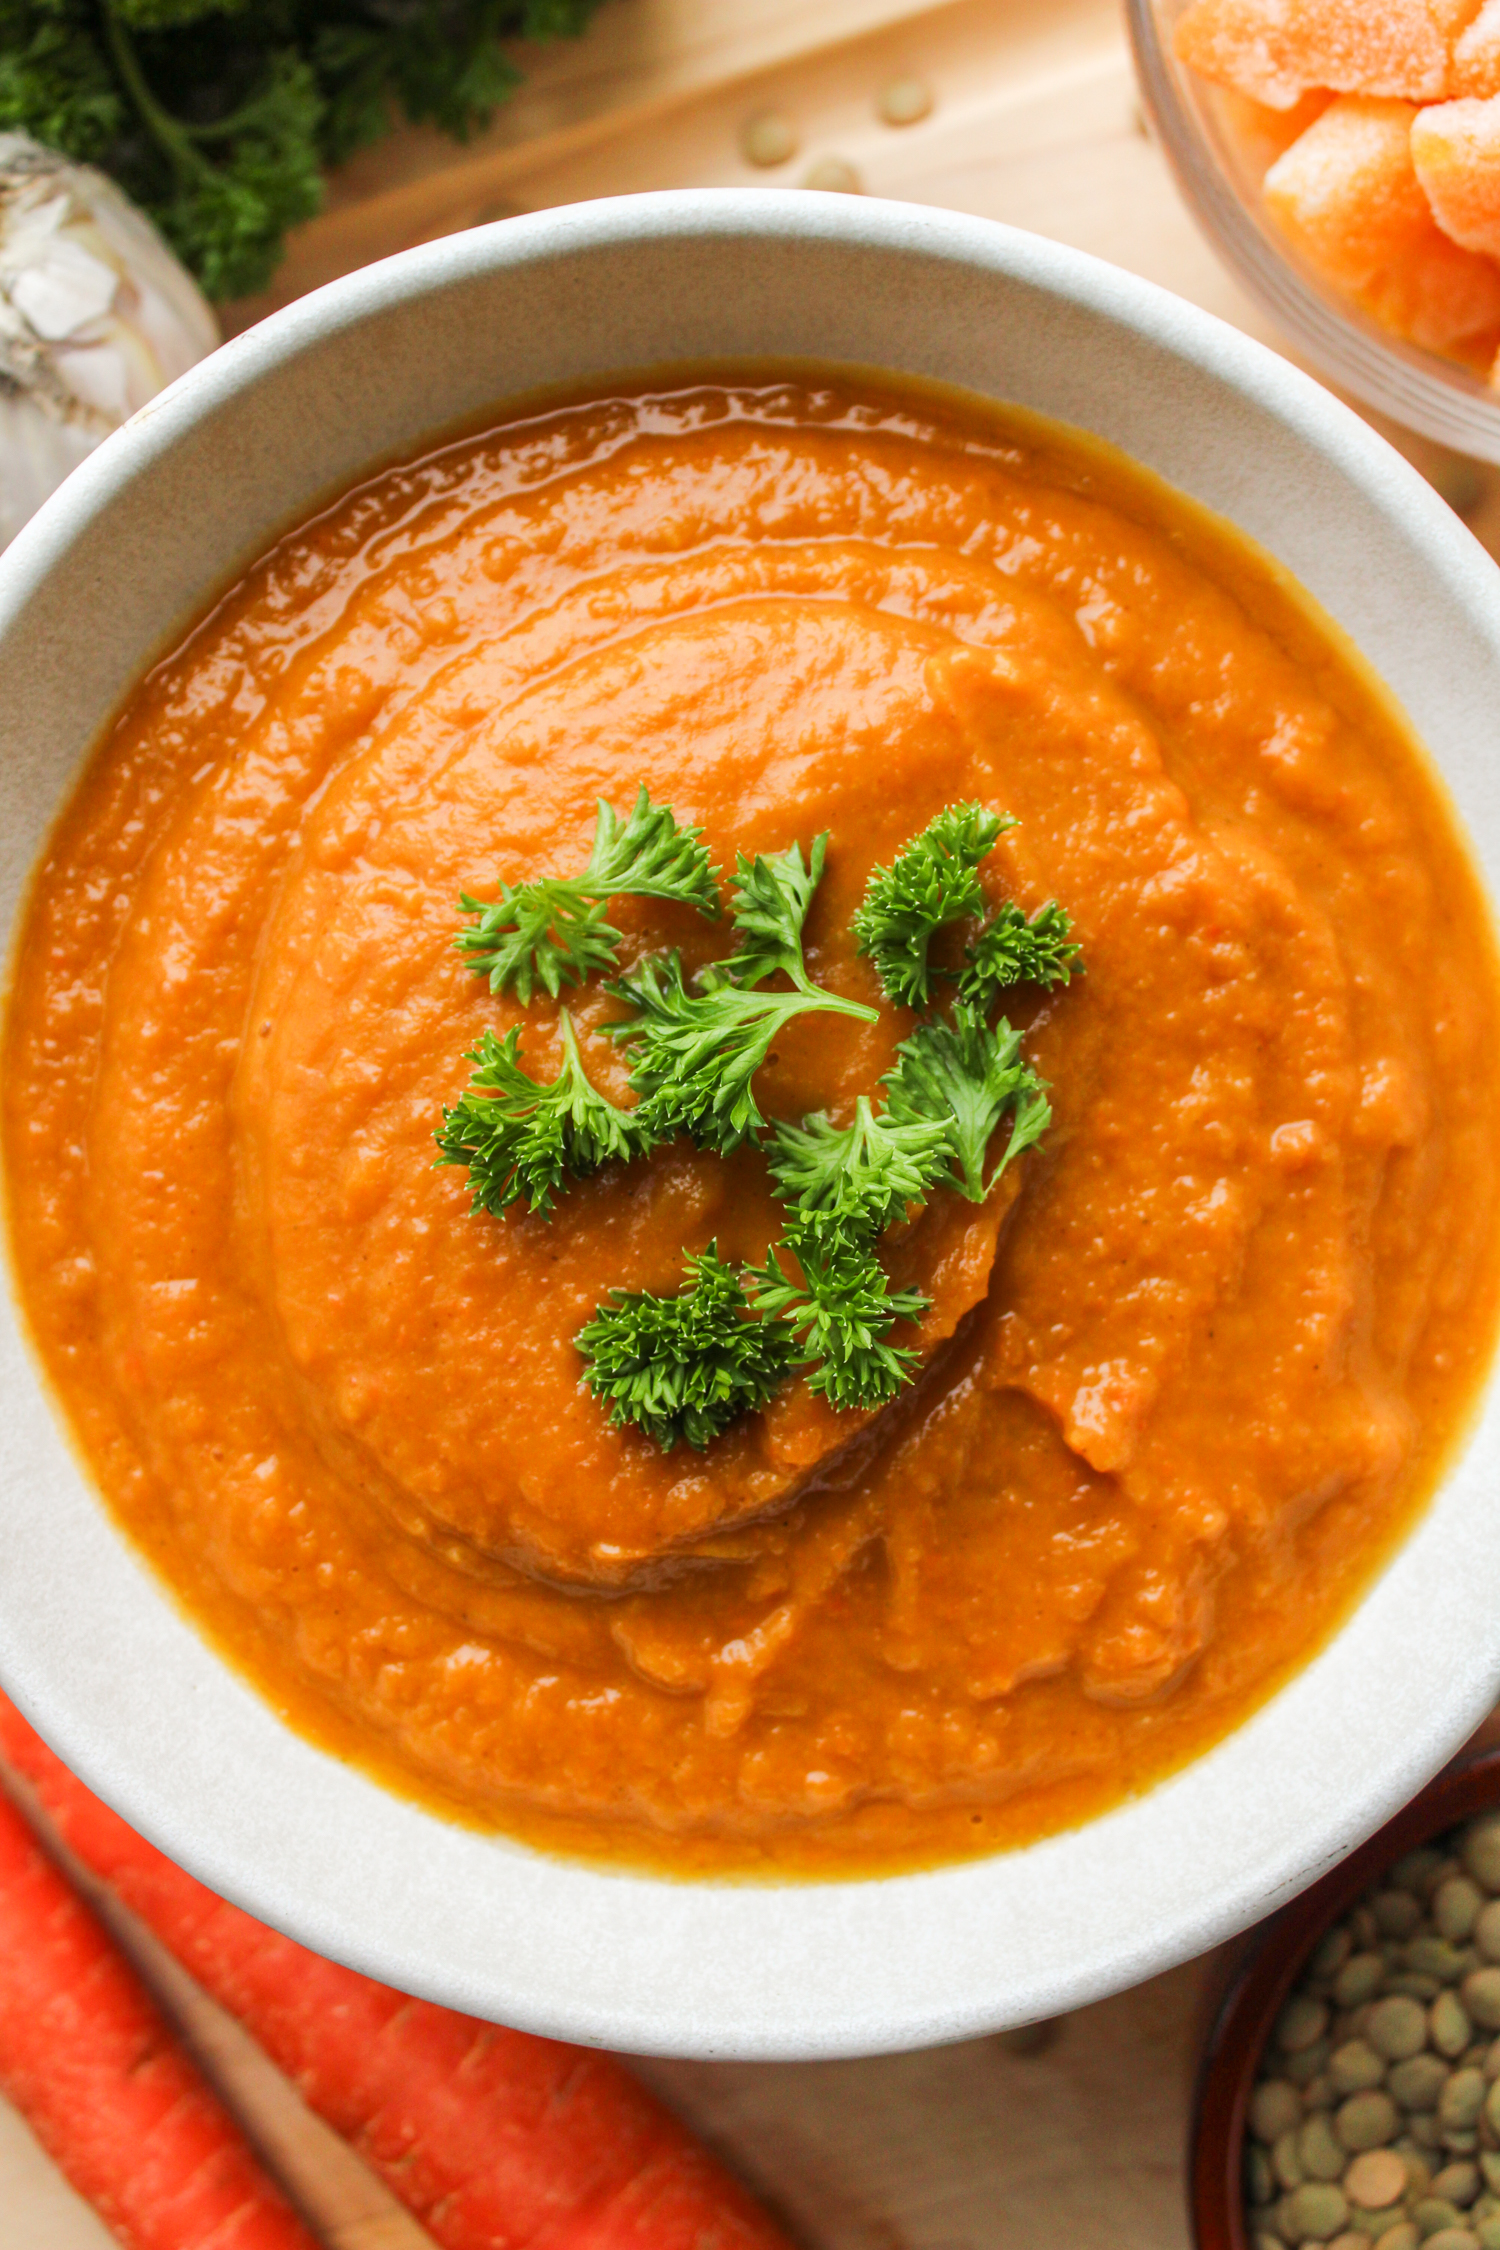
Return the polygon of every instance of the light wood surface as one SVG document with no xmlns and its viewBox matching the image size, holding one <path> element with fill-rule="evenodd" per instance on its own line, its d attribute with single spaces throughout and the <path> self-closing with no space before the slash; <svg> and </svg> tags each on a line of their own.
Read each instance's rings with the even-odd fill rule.
<svg viewBox="0 0 1500 2250">
<path fill-rule="evenodd" d="M 529 83 L 487 134 L 462 151 L 430 132 L 402 132 L 333 182 L 326 214 L 299 233 L 272 292 L 230 310 L 229 330 L 360 263 L 464 226 L 580 198 L 686 185 L 797 185 L 820 160 L 840 158 L 868 192 L 961 209 L 1033 228 L 1133 268 L 1273 342 L 1277 340 L 1198 237 L 1142 124 L 1114 0 L 671 0 L 608 0 L 586 40 L 523 57 Z M 641 2073 L 719 2147 L 814 2250 L 1184 2250 L 1182 2158 L 1197 2009 L 1212 1965 L 1201 1961 L 1077 2014 L 1028 2055 L 992 2039 L 920 2054 L 802 2066 L 645 2063 Z M 212 2073 L 331 2250 L 419 2250 L 429 2239 L 300 2102 L 248 2040 L 137 1930 L 126 1937 Z M 107 2250 L 110 2238 L 62 2181 L 17 2118 L 0 2104 L 0 2250 Z M 1500 553 L 1500 480 L 1415 441 L 1398 439 Z M 755 170 L 741 152 L 744 125 L 768 111 L 787 117 L 799 136 L 797 155 L 773 170 Z M 917 74 L 934 96 L 928 117 L 898 129 L 880 122 L 876 105 L 884 86 Z"/>
</svg>

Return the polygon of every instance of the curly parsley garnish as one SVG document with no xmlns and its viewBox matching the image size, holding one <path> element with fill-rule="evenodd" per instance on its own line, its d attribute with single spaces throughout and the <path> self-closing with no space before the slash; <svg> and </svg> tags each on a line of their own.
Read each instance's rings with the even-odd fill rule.
<svg viewBox="0 0 1500 2250">
<path fill-rule="evenodd" d="M 897 854 L 890 868 L 875 867 L 852 925 L 859 951 L 873 961 L 887 997 L 900 1006 L 925 1006 L 930 998 L 931 976 L 928 960 L 930 942 L 940 928 L 983 912 L 986 898 L 976 871 L 1003 832 L 1016 824 L 1009 816 L 990 813 L 977 803 L 961 803 L 945 808 Z"/>
<path fill-rule="evenodd" d="M 609 989 L 631 1006 L 631 1016 L 610 1030 L 633 1050 L 632 1085 L 640 1096 L 642 1124 L 660 1139 L 682 1131 L 700 1146 L 727 1153 L 764 1133 L 766 1124 L 751 1085 L 784 1025 L 805 1012 L 827 1011 L 875 1023 L 879 1012 L 812 983 L 806 972 L 801 930 L 824 863 L 826 837 L 818 837 L 805 864 L 797 844 L 775 858 L 741 859 L 733 892 L 737 950 L 699 973 L 697 990 L 689 989 L 678 953 L 649 958 L 633 976 L 620 979 Z M 779 972 L 789 979 L 791 991 L 758 989 L 761 980 Z"/>
<path fill-rule="evenodd" d="M 746 1301 L 737 1270 L 720 1259 L 714 1242 L 702 1253 L 684 1261 L 689 1286 L 673 1296 L 615 1291 L 575 1339 L 586 1364 L 583 1380 L 593 1396 L 606 1406 L 613 1426 L 637 1426 L 666 1453 L 683 1441 L 700 1451 L 742 1414 L 762 1408 L 784 1382 L 797 1354 L 789 1329 L 757 1317 Z"/>
<path fill-rule="evenodd" d="M 898 1063 L 886 1078 L 889 1114 L 895 1122 L 942 1122 L 949 1160 L 942 1182 L 976 1203 L 985 1200 L 1012 1159 L 1040 1138 L 1052 1116 L 1043 1083 L 1019 1057 L 1020 1035 L 1003 1018 L 991 1029 L 978 1011 L 958 1003 L 951 1023 L 929 1020 L 897 1049 Z M 1007 1111 L 1015 1113 L 1008 1144 L 987 1179 L 983 1167 L 989 1142 Z"/>
<path fill-rule="evenodd" d="M 655 1145 L 634 1111 L 621 1110 L 593 1087 L 584 1072 L 569 1011 L 559 1012 L 564 1052 L 563 1069 L 552 1083 L 540 1083 L 521 1068 L 517 1027 L 500 1039 L 488 1030 L 466 1058 L 477 1065 L 467 1089 L 453 1108 L 445 1110 L 438 1135 L 438 1164 L 467 1166 L 473 1195 L 471 1211 L 499 1213 L 524 1196 L 533 1212 L 549 1216 L 552 1197 L 567 1173 L 582 1178 L 610 1160 L 627 1161 Z"/>
<path fill-rule="evenodd" d="M 833 1212 L 812 1212 L 793 1220 L 763 1266 L 746 1268 L 756 1307 L 771 1320 L 781 1322 L 798 1338 L 797 1364 L 809 1369 L 808 1389 L 827 1397 L 834 1408 L 877 1408 L 888 1403 L 911 1379 L 919 1357 L 914 1350 L 892 1345 L 886 1340 L 897 1321 L 917 1321 L 930 1301 L 915 1290 L 893 1293 L 868 1238 Z M 780 1263 L 780 1251 L 790 1252 L 799 1272 L 790 1279 Z"/>
<path fill-rule="evenodd" d="M 537 983 L 555 998 L 564 987 L 615 967 L 621 934 L 604 919 L 609 898 L 625 895 L 690 904 L 710 920 L 720 915 L 720 900 L 699 828 L 678 823 L 669 807 L 652 805 L 643 784 L 629 819 L 623 823 L 608 802 L 599 800 L 595 835 L 589 861 L 580 876 L 545 876 L 513 888 L 502 881 L 500 898 L 489 906 L 463 892 L 460 905 L 480 918 L 453 941 L 477 975 L 487 976 L 492 993 L 513 990 L 526 1005 Z"/>
<path fill-rule="evenodd" d="M 871 879 L 853 928 L 891 1000 L 925 1006 L 936 976 L 957 987 L 950 1016 L 931 1012 L 898 1048 L 881 1109 L 861 1094 L 845 1127 L 822 1115 L 766 1121 L 752 1083 L 788 1021 L 817 1009 L 875 1023 L 879 1012 L 820 986 L 807 971 L 803 929 L 825 866 L 828 838 L 737 861 L 731 890 L 734 948 L 690 978 L 677 951 L 651 956 L 607 987 L 630 1011 L 607 1032 L 629 1048 L 635 1109 L 612 1104 L 586 1079 L 569 1013 L 562 1009 L 563 1070 L 545 1085 L 521 1068 L 518 1031 L 482 1038 L 470 1087 L 442 1121 L 439 1162 L 468 1166 L 477 1210 L 499 1213 L 524 1197 L 544 1217 L 563 1179 L 642 1154 L 679 1133 L 723 1155 L 768 1135 L 768 1169 L 788 1220 L 762 1265 L 735 1269 L 713 1245 L 686 1261 L 687 1286 L 672 1296 L 614 1291 L 576 1338 L 587 1386 L 617 1426 L 636 1426 L 667 1452 L 682 1441 L 701 1450 L 741 1414 L 762 1408 L 795 1369 L 837 1409 L 880 1409 L 914 1378 L 917 1350 L 890 1340 L 899 1323 L 919 1321 L 930 1301 L 916 1289 L 893 1289 L 877 1253 L 881 1235 L 942 1189 L 982 1203 L 1013 1159 L 1038 1141 L 1051 1119 L 1046 1087 L 1020 1055 L 1021 1033 L 987 1014 L 998 994 L 1016 985 L 1063 986 L 1083 968 L 1067 914 L 1054 900 L 1029 917 L 1006 902 L 971 937 L 958 970 L 931 965 L 928 947 L 941 927 L 984 914 L 978 867 L 1012 819 L 973 803 L 949 806 Z M 608 898 L 626 893 L 688 903 L 712 917 L 720 903 L 701 836 L 642 791 L 628 823 L 601 801 L 593 853 L 583 874 L 503 887 L 494 906 L 463 900 L 479 918 L 456 942 L 493 989 L 530 997 L 614 968 L 620 936 L 603 919 Z M 993 1165 L 989 1146 L 1009 1126 Z"/>
<path fill-rule="evenodd" d="M 958 980 L 958 998 L 982 1010 L 987 1010 L 1001 991 L 1022 983 L 1033 983 L 1050 990 L 1069 983 L 1073 975 L 1081 972 L 1081 947 L 1071 939 L 1071 919 L 1055 901 L 1048 901 L 1030 919 L 1011 901 L 1002 906 L 965 950 L 964 965 Z"/>
</svg>

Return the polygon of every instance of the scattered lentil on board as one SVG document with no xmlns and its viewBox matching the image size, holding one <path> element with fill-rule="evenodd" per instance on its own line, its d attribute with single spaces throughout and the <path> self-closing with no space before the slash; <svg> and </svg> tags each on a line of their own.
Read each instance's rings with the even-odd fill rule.
<svg viewBox="0 0 1500 2250">
<path fill-rule="evenodd" d="M 1500 2250 L 1500 1871 L 1500 1814 L 1489 1814 L 1435 1846 L 1407 1854 L 1316 1945 L 1267 2042 L 1248 2108 L 1244 2176 L 1252 2250 L 1283 2250 L 1304 2244 L 1334 2250 Z"/>
</svg>

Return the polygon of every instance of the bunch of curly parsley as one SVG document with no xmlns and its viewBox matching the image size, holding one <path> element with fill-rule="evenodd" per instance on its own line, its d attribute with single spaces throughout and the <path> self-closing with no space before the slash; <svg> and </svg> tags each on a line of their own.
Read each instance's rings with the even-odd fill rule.
<svg viewBox="0 0 1500 2250">
<path fill-rule="evenodd" d="M 280 258 L 286 231 L 321 209 L 323 172 L 384 135 L 398 116 L 436 126 L 460 141 L 482 126 L 520 80 L 501 43 L 578 34 L 598 0 L 0 0 L 0 129 L 21 130 L 62 153 L 106 170 L 156 223 L 212 300 L 226 300 L 264 287 Z"/>
<path fill-rule="evenodd" d="M 938 981 L 957 984 L 950 1015 L 928 1013 L 881 1082 L 882 1108 L 863 1094 L 845 1127 L 816 1112 L 797 1123 L 762 1116 L 753 1082 L 783 1025 L 813 1010 L 878 1022 L 878 1011 L 817 984 L 804 960 L 804 925 L 823 872 L 828 837 L 738 862 L 730 888 L 734 949 L 690 978 L 675 950 L 605 984 L 631 1011 L 605 1031 L 631 1049 L 634 1107 L 619 1107 L 589 1080 L 569 1009 L 559 1009 L 563 1067 L 549 1082 L 524 1069 L 520 1029 L 482 1033 L 469 1086 L 437 1129 L 438 1163 L 468 1170 L 474 1212 L 498 1215 L 524 1200 L 544 1219 L 567 1180 L 635 1159 L 680 1134 L 721 1155 L 761 1144 L 787 1223 L 763 1266 L 732 1267 L 713 1244 L 685 1261 L 687 1287 L 670 1296 L 614 1290 L 576 1337 L 587 1386 L 616 1426 L 635 1425 L 668 1453 L 681 1441 L 701 1450 L 741 1415 L 765 1406 L 795 1369 L 837 1409 L 879 1410 L 915 1377 L 917 1351 L 890 1340 L 898 1324 L 918 1322 L 930 1302 L 916 1290 L 893 1290 L 877 1254 L 880 1236 L 941 1188 L 982 1204 L 1009 1163 L 1043 1136 L 1051 1116 L 1044 1085 L 1022 1059 L 1020 1034 L 988 1010 L 1011 985 L 1065 986 L 1082 967 L 1067 913 L 1053 900 L 1029 918 L 1008 901 L 980 927 L 958 968 L 931 959 L 932 942 L 950 924 L 978 919 L 988 904 L 977 870 L 1011 820 L 973 803 L 949 805 L 870 879 L 852 928 L 890 1000 L 922 1006 Z M 528 1004 L 538 985 L 552 995 L 617 968 L 621 934 L 605 917 L 614 896 L 676 901 L 717 920 L 721 898 L 700 830 L 651 802 L 644 785 L 627 820 L 601 799 L 591 857 L 580 873 L 504 883 L 492 904 L 462 893 L 471 921 L 453 941 L 475 974 Z M 1010 1127 L 993 1168 L 987 1152 L 1006 1119 Z"/>
</svg>

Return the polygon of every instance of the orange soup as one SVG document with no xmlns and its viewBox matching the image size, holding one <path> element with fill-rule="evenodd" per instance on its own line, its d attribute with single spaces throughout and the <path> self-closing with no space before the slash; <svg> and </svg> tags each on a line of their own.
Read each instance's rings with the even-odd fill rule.
<svg viewBox="0 0 1500 2250">
<path fill-rule="evenodd" d="M 9 1004 L 4 1124 L 14 1265 L 43 1363 L 106 1502 L 201 1625 L 295 1727 L 446 1812 L 566 1850 L 680 1871 L 870 1872 L 986 1851 L 1089 1816 L 1221 1737 L 1329 1635 L 1429 1495 L 1488 1365 L 1495 1323 L 1500 1011 L 1487 912 L 1445 800 L 1397 716 L 1334 632 L 1248 544 L 1094 443 L 976 403 L 852 378 L 746 370 L 546 405 L 376 475 L 276 544 L 134 691 L 66 806 L 34 885 Z M 799 1378 L 697 1451 L 613 1425 L 585 1385 L 576 1335 L 612 1291 L 677 1291 L 686 1251 L 763 1262 L 783 1220 L 759 1144 L 726 1156 L 681 1138 L 566 1185 L 551 1211 L 474 1212 L 463 1169 L 434 1167 L 434 1136 L 484 1034 L 520 1027 L 524 1067 L 549 1080 L 562 1060 L 558 999 L 491 992 L 455 948 L 460 897 L 583 868 L 601 797 L 626 814 L 641 787 L 700 829 L 723 885 L 737 857 L 830 839 L 805 930 L 808 975 L 875 1017 L 810 1012 L 787 1025 L 754 1083 L 766 1117 L 850 1119 L 918 1020 L 886 996 L 851 927 L 870 878 L 948 804 L 1014 816 L 979 873 L 989 903 L 1066 907 L 1085 968 L 1068 986 L 1004 995 L 1054 1116 L 984 1202 L 936 1192 L 881 1241 L 885 1270 L 927 1303 L 901 1330 L 917 1376 L 883 1411 L 838 1411 Z M 690 973 L 729 950 L 729 930 L 674 900 L 611 901 L 623 970 L 675 946 Z M 621 1007 L 598 977 L 564 992 L 589 1080 L 629 1107 L 631 1051 L 601 1034 Z"/>
</svg>

